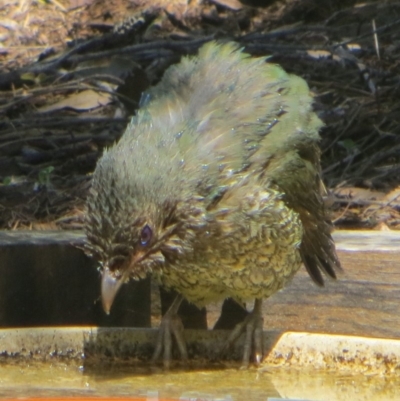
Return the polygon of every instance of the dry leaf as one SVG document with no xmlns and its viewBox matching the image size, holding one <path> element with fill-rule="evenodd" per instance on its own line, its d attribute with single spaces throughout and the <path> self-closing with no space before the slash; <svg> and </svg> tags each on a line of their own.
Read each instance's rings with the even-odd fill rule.
<svg viewBox="0 0 400 401">
<path fill-rule="evenodd" d="M 84 111 L 96 108 L 100 106 L 104 106 L 110 103 L 112 99 L 112 95 L 107 93 L 101 92 L 97 92 L 93 90 L 89 89 L 78 93 L 73 94 L 65 98 L 58 102 L 51 105 L 42 107 L 37 110 L 42 113 L 50 112 L 67 108 L 73 109 L 79 111 Z"/>
</svg>

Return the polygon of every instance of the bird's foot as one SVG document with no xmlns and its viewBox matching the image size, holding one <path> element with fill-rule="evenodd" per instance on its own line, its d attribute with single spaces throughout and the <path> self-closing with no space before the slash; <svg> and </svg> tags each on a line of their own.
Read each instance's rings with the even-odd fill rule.
<svg viewBox="0 0 400 401">
<path fill-rule="evenodd" d="M 162 318 L 155 349 L 152 358 L 153 363 L 160 358 L 162 351 L 163 353 L 163 361 L 164 367 L 168 369 L 171 363 L 173 337 L 174 336 L 182 358 L 185 362 L 188 358 L 186 344 L 183 334 L 184 330 L 184 327 L 180 318 L 177 313 L 183 298 L 182 296 L 178 295 L 169 309 Z"/>
<path fill-rule="evenodd" d="M 228 338 L 226 347 L 231 346 L 240 336 L 244 331 L 245 335 L 244 348 L 241 368 L 248 368 L 250 361 L 250 359 L 253 349 L 254 361 L 258 366 L 260 364 L 263 356 L 263 319 L 261 311 L 262 299 L 256 299 L 253 310 L 242 322 L 236 325 L 236 326 Z"/>
</svg>

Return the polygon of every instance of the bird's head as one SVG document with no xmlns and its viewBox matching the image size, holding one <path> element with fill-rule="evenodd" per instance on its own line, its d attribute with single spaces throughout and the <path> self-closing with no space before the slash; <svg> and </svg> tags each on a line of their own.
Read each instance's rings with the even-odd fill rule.
<svg viewBox="0 0 400 401">
<path fill-rule="evenodd" d="M 193 196 L 191 203 L 182 201 L 177 190 L 178 182 L 168 178 L 177 175 L 172 171 L 158 170 L 153 175 L 150 162 L 145 171 L 138 170 L 130 155 L 125 154 L 127 148 L 118 145 L 105 153 L 98 163 L 93 177 L 91 190 L 87 200 L 85 228 L 87 239 L 86 249 L 100 264 L 102 279 L 101 289 L 103 308 L 108 314 L 115 297 L 122 284 L 130 279 L 138 280 L 153 272 L 162 275 L 164 267 L 191 250 L 194 226 L 201 225 L 201 211 L 197 208 Z M 138 158 L 145 157 L 142 153 Z"/>
</svg>

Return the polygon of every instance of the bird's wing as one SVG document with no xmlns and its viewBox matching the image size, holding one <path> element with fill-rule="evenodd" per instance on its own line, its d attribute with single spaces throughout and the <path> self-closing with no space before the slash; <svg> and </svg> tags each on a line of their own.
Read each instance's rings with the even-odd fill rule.
<svg viewBox="0 0 400 401">
<path fill-rule="evenodd" d="M 284 199 L 288 205 L 298 213 L 303 225 L 304 232 L 300 250 L 303 262 L 308 272 L 314 281 L 321 286 L 324 282 L 321 270 L 331 277 L 336 279 L 336 271 L 341 270 L 340 263 L 336 253 L 334 242 L 331 236 L 332 226 L 323 198 L 325 194 L 325 188 L 322 182 L 321 177 L 319 158 L 319 149 L 317 143 L 306 143 L 297 145 L 297 149 L 289 150 L 280 157 L 274 157 L 266 168 L 268 179 L 280 189 L 284 195 Z"/>
</svg>

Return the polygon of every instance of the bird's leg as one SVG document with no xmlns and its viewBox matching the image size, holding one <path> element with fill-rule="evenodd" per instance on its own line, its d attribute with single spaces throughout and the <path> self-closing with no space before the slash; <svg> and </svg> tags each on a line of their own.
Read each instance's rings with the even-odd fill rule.
<svg viewBox="0 0 400 401">
<path fill-rule="evenodd" d="M 171 361 L 172 340 L 172 336 L 174 336 L 178 346 L 182 359 L 185 360 L 188 358 L 185 340 L 184 341 L 183 335 L 184 327 L 178 313 L 179 308 L 184 298 L 181 294 L 178 294 L 168 310 L 162 318 L 155 349 L 152 359 L 153 362 L 160 357 L 162 351 L 164 351 L 163 360 L 164 366 L 169 369 Z"/>
<path fill-rule="evenodd" d="M 243 351 L 242 367 L 248 367 L 250 359 L 252 348 L 254 349 L 255 363 L 260 364 L 263 354 L 263 328 L 262 305 L 262 299 L 256 299 L 254 305 L 253 311 L 240 323 L 236 325 L 234 329 L 231 333 L 226 344 L 232 345 L 243 332 L 245 332 L 244 353 Z"/>
<path fill-rule="evenodd" d="M 246 308 L 244 304 L 240 304 L 232 298 L 228 298 L 224 300 L 221 310 L 221 313 L 219 318 L 215 324 L 212 330 L 233 330 L 238 323 L 242 322 L 247 317 L 249 313 Z"/>
</svg>

